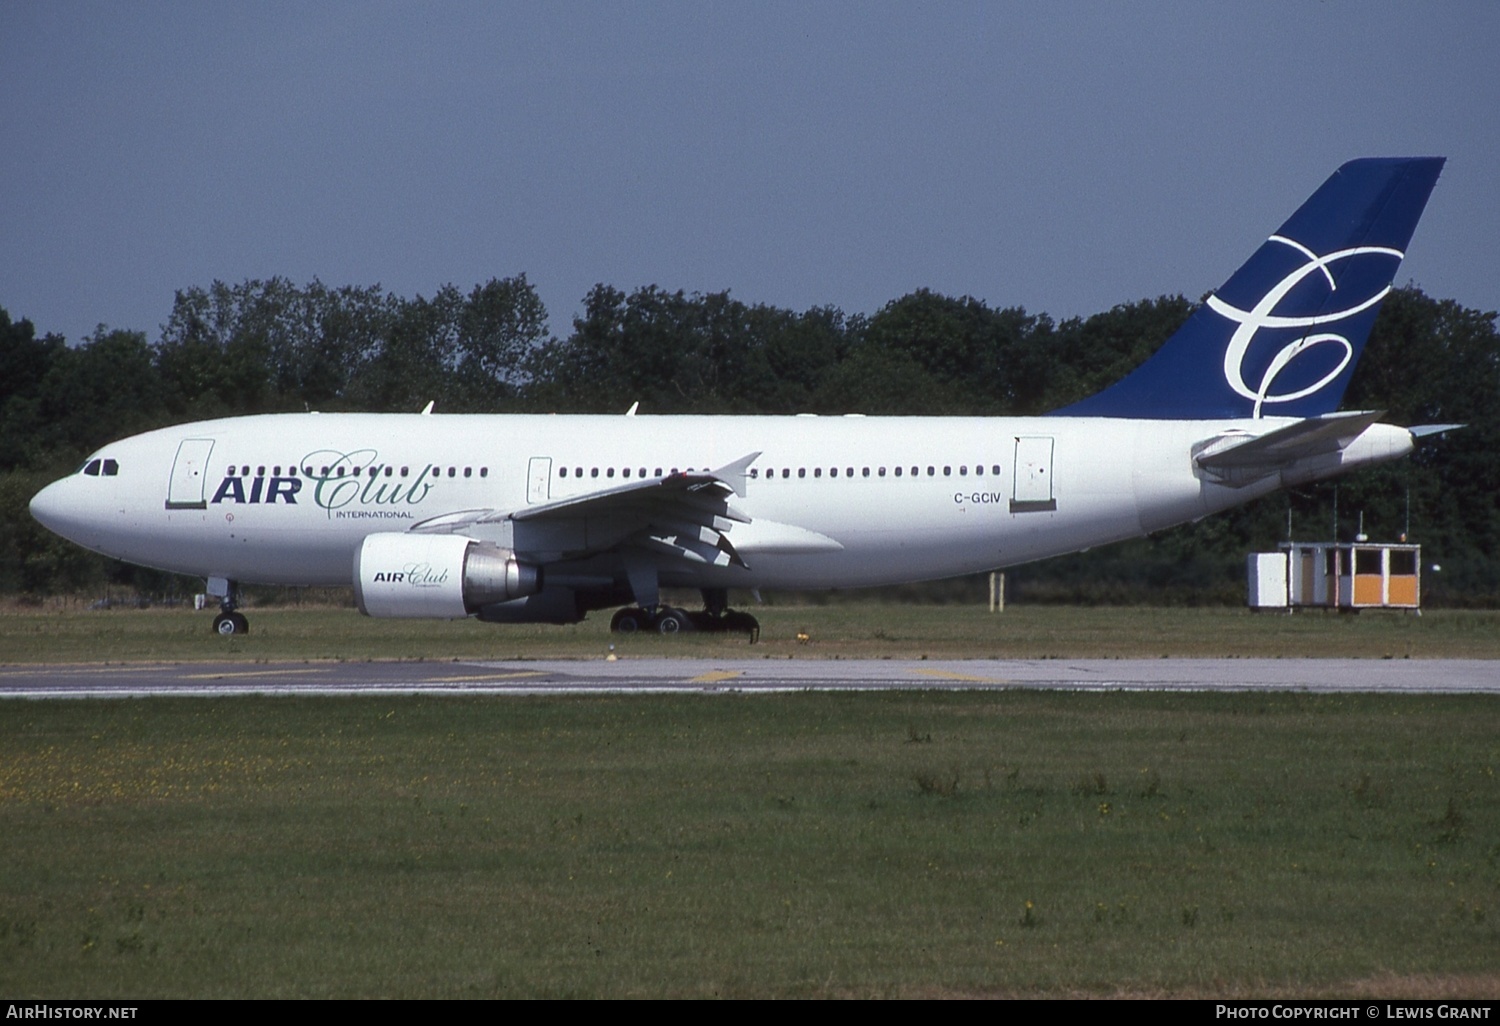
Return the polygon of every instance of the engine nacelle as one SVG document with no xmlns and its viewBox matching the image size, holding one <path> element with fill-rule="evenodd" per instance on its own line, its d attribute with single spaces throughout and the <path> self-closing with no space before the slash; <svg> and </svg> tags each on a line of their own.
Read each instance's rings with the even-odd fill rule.
<svg viewBox="0 0 1500 1026">
<path fill-rule="evenodd" d="M 353 571 L 354 592 L 360 611 L 376 618 L 464 618 L 484 606 L 532 595 L 541 589 L 541 568 L 519 561 L 513 552 L 457 535 L 378 533 L 367 536 L 355 552 Z"/>
</svg>

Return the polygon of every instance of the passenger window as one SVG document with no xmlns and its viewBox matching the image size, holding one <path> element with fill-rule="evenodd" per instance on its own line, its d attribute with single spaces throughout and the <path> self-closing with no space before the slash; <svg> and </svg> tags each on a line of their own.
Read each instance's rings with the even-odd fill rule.
<svg viewBox="0 0 1500 1026">
<path fill-rule="evenodd" d="M 838 468 L 835 467 L 830 469 L 830 477 L 835 478 L 839 476 Z"/>
<path fill-rule="evenodd" d="M 599 475 L 599 471 L 597 467 L 590 469 L 590 478 L 597 478 Z"/>
<path fill-rule="evenodd" d="M 886 476 L 886 468 L 883 466 L 878 468 L 878 476 L 882 478 Z"/>
<path fill-rule="evenodd" d="M 568 471 L 566 467 L 560 467 L 558 472 L 560 478 L 566 478 L 568 474 Z"/>
<path fill-rule="evenodd" d="M 899 466 L 894 468 L 894 473 L 896 477 L 901 477 L 903 474 L 903 468 Z"/>
<path fill-rule="evenodd" d="M 862 476 L 868 478 L 871 472 L 869 467 L 863 467 L 862 470 Z"/>
<path fill-rule="evenodd" d="M 655 468 L 654 475 L 655 477 L 659 477 L 663 476 L 663 472 L 662 468 Z"/>
<path fill-rule="evenodd" d="M 456 467 L 451 466 L 448 468 L 448 472 L 447 476 L 451 479 L 456 477 Z"/>
<path fill-rule="evenodd" d="M 791 468 L 783 468 L 781 475 L 784 480 L 790 477 Z"/>
<path fill-rule="evenodd" d="M 806 468 L 798 468 L 798 473 L 797 475 L 799 479 L 806 477 Z"/>
<path fill-rule="evenodd" d="M 472 467 L 465 467 L 463 475 L 466 479 L 472 477 Z"/>
<path fill-rule="evenodd" d="M 930 477 L 935 476 L 935 467 L 930 465 L 929 465 L 927 469 L 927 475 Z"/>
<path fill-rule="evenodd" d="M 822 472 L 822 468 L 814 468 L 814 478 L 821 478 Z"/>
<path fill-rule="evenodd" d="M 647 476 L 646 469 L 643 467 L 639 469 L 638 477 L 643 479 Z"/>
<path fill-rule="evenodd" d="M 480 478 L 487 478 L 488 472 L 488 467 L 480 467 Z"/>
<path fill-rule="evenodd" d="M 612 479 L 615 473 L 614 468 L 607 468 L 606 473 L 606 477 Z"/>
<path fill-rule="evenodd" d="M 967 466 L 964 465 L 960 465 L 959 470 L 959 476 L 967 476 Z"/>
</svg>

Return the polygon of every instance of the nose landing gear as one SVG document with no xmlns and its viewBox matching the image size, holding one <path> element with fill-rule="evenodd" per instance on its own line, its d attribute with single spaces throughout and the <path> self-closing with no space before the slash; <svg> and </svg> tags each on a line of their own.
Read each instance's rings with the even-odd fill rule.
<svg viewBox="0 0 1500 1026">
<path fill-rule="evenodd" d="M 212 621 L 212 631 L 221 637 L 242 636 L 249 633 L 248 619 L 242 614 L 236 611 L 238 604 L 238 587 L 236 582 L 210 578 L 209 583 L 209 594 L 219 593 L 221 598 L 220 605 L 221 612 Z"/>
</svg>

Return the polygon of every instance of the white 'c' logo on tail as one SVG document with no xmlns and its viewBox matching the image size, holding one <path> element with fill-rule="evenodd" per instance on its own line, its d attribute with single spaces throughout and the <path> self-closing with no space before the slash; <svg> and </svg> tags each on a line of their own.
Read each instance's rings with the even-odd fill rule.
<svg viewBox="0 0 1500 1026">
<path fill-rule="evenodd" d="M 1335 261 L 1366 254 L 1388 255 L 1400 260 L 1404 253 L 1387 247 L 1354 247 L 1319 256 L 1302 244 L 1286 237 L 1273 235 L 1269 240 L 1292 247 L 1307 257 L 1307 262 L 1276 283 L 1251 310 L 1241 310 L 1212 295 L 1207 300 L 1208 307 L 1238 325 L 1224 354 L 1225 381 L 1237 394 L 1254 401 L 1253 417 L 1260 418 L 1263 404 L 1287 402 L 1313 394 L 1334 380 L 1354 357 L 1353 347 L 1345 336 L 1333 333 L 1308 334 L 1284 346 L 1271 360 L 1256 388 L 1246 384 L 1243 375 L 1243 364 L 1256 332 L 1264 328 L 1308 328 L 1339 321 L 1359 313 L 1379 303 L 1391 289 L 1389 284 L 1371 297 L 1349 308 L 1333 312 L 1301 317 L 1276 316 L 1273 312 L 1281 301 L 1297 284 L 1314 272 L 1322 272 L 1332 290 L 1338 287 L 1328 267 Z M 1334 368 L 1316 382 L 1293 392 L 1275 393 L 1271 391 L 1277 376 L 1297 357 L 1317 345 L 1334 343 L 1343 346 L 1343 357 Z"/>
</svg>

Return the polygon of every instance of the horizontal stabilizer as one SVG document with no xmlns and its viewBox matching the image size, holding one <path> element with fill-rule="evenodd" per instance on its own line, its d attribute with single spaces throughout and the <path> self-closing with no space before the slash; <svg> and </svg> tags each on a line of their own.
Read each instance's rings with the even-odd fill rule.
<svg viewBox="0 0 1500 1026">
<path fill-rule="evenodd" d="M 1194 458 L 1197 465 L 1207 470 L 1226 471 L 1264 470 L 1266 474 L 1308 457 L 1338 452 L 1343 449 L 1383 415 L 1384 411 L 1337 413 L 1302 420 L 1259 436 L 1232 434 L 1215 437 L 1195 452 Z"/>
<path fill-rule="evenodd" d="M 1452 430 L 1458 430 L 1468 426 L 1463 424 L 1430 424 L 1414 426 L 1408 429 L 1413 438 L 1419 438 L 1439 434 Z"/>
</svg>

